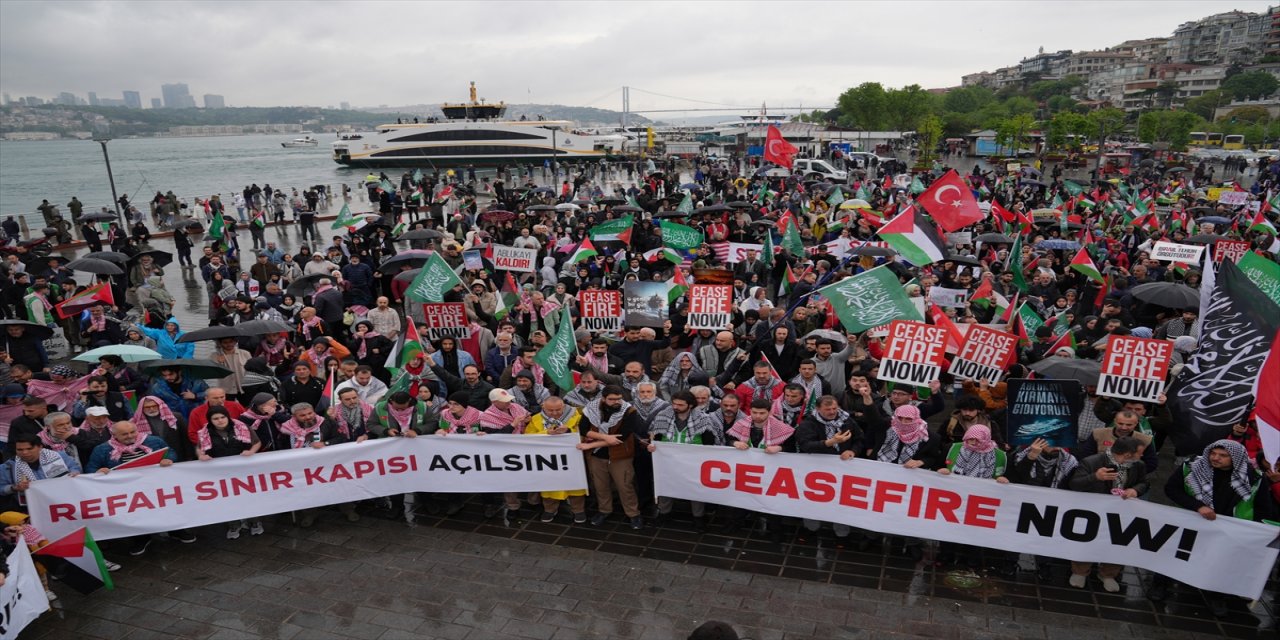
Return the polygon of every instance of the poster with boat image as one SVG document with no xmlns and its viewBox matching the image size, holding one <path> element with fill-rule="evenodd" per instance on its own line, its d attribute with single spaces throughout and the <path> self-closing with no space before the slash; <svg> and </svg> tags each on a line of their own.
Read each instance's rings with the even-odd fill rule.
<svg viewBox="0 0 1280 640">
<path fill-rule="evenodd" d="M 669 307 L 667 298 L 669 285 L 664 281 L 631 281 L 624 284 L 624 304 L 625 326 L 649 327 L 662 328 L 669 317 Z"/>
<path fill-rule="evenodd" d="M 1039 438 L 1045 439 L 1050 446 L 1072 448 L 1077 444 L 1077 424 L 1084 402 L 1084 389 L 1078 380 L 1037 379 L 1009 379 L 1008 384 L 1009 409 L 1006 416 L 1007 440 L 1013 446 L 1029 445 Z"/>
</svg>

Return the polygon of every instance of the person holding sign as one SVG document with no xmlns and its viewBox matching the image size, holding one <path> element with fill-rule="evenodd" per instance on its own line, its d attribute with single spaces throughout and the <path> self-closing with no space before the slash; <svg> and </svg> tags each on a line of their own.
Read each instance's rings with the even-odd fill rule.
<svg viewBox="0 0 1280 640">
<path fill-rule="evenodd" d="M 172 465 L 177 457 L 175 451 L 167 447 L 164 440 L 154 435 L 148 435 L 140 441 L 137 427 L 132 422 L 120 421 L 112 424 L 110 430 L 111 438 L 94 449 L 85 468 L 86 473 L 106 474 L 116 467 L 147 455 L 155 451 L 165 450 L 164 456 L 157 465 L 164 467 Z M 151 543 L 151 534 L 130 538 L 129 554 L 135 556 L 144 554 Z M 185 529 L 181 529 L 169 532 L 169 538 L 185 544 L 195 543 L 197 537 Z"/>
<path fill-rule="evenodd" d="M 837 455 L 843 460 L 852 460 L 863 447 L 863 432 L 854 417 L 841 408 L 836 398 L 830 395 L 823 395 L 815 400 L 816 409 L 801 421 L 796 432 L 796 444 L 800 453 Z M 852 530 L 850 526 L 838 523 L 832 523 L 837 547 L 842 549 Z M 805 518 L 802 527 L 812 535 L 818 534 L 822 523 L 816 520 Z M 865 549 L 866 544 L 860 536 L 859 547 Z M 798 540 L 805 543 L 805 536 L 803 532 Z"/>
<path fill-rule="evenodd" d="M 1207 446 L 1202 455 L 1182 465 L 1179 471 L 1171 475 L 1165 485 L 1165 495 L 1175 504 L 1185 509 L 1196 511 L 1208 522 L 1221 517 L 1231 517 L 1274 524 L 1273 520 L 1280 516 L 1272 495 L 1272 485 L 1280 476 L 1274 473 L 1263 474 L 1251 465 L 1248 450 L 1240 443 L 1227 439 L 1220 439 Z M 1202 590 L 1214 616 L 1221 618 L 1229 614 L 1227 595 Z M 1161 601 L 1166 597 L 1172 580 L 1156 573 L 1148 594 L 1151 599 Z"/>
<path fill-rule="evenodd" d="M 1119 437 L 1106 451 L 1082 458 L 1078 469 L 1069 481 L 1069 487 L 1075 491 L 1110 494 L 1126 499 L 1140 498 L 1147 493 L 1146 467 L 1139 463 L 1145 444 L 1132 435 Z M 1123 570 L 1123 566 L 1109 563 L 1099 563 L 1098 575 L 1106 591 L 1112 593 L 1118 592 L 1120 588 L 1117 578 Z M 1075 588 L 1084 588 L 1093 562 L 1073 562 L 1069 584 Z"/>
</svg>

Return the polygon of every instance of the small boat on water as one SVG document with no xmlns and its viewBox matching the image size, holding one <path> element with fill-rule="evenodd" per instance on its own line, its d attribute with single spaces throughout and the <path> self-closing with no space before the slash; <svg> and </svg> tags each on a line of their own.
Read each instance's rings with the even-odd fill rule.
<svg viewBox="0 0 1280 640">
<path fill-rule="evenodd" d="M 309 135 L 303 137 L 294 139 L 288 142 L 281 143 L 281 146 L 285 148 L 293 148 L 316 147 L 318 144 L 318 140 Z"/>
</svg>

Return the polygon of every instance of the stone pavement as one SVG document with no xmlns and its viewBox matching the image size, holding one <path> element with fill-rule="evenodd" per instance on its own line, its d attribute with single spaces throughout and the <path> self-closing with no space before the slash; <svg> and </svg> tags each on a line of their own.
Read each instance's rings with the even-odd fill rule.
<svg viewBox="0 0 1280 640">
<path fill-rule="evenodd" d="M 83 597 L 54 582 L 61 599 L 22 636 L 31 640 L 185 638 L 201 639 L 276 638 L 287 640 L 433 638 L 460 640 L 616 638 L 681 639 L 708 618 L 729 621 L 752 640 L 900 638 L 1185 639 L 1274 637 L 1257 629 L 1266 605 L 1233 602 L 1231 616 L 1220 623 L 1209 615 L 1198 595 L 1186 589 L 1158 610 L 1132 586 L 1123 594 L 1065 588 L 1065 566 L 1059 566 L 1052 584 L 1038 584 L 1033 572 L 1013 581 L 993 579 L 961 580 L 942 569 L 878 551 L 835 550 L 828 542 L 773 544 L 748 532 L 721 535 L 695 532 L 687 520 L 635 532 L 619 521 L 598 526 L 484 518 L 476 501 L 453 517 L 420 516 L 416 527 L 379 518 L 369 509 L 360 523 L 348 524 L 330 510 L 313 529 L 296 528 L 286 513 L 266 519 L 266 535 L 226 541 L 221 525 L 201 528 L 195 545 L 159 539 L 144 557 L 127 557 L 120 542 L 103 542 L 104 554 L 126 566 L 113 575 L 118 587 Z M 1131 586 L 1138 581 L 1131 571 L 1124 580 Z"/>
</svg>

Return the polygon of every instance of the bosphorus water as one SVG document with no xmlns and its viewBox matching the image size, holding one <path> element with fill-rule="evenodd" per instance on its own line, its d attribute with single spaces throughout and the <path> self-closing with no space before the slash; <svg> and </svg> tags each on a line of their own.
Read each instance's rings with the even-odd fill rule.
<svg viewBox="0 0 1280 640">
<path fill-rule="evenodd" d="M 191 204 L 193 198 L 220 194 L 229 206 L 232 196 L 251 183 L 269 183 L 274 188 L 301 188 L 319 184 L 337 186 L 344 182 L 353 185 L 368 173 L 364 170 L 340 166 L 330 159 L 330 143 L 335 140 L 334 134 L 318 134 L 319 146 L 287 149 L 280 146 L 298 135 L 247 135 L 243 136 L 119 139 L 107 143 L 117 191 L 141 208 L 158 191 L 172 191 Z M 92 141 L 60 140 L 52 141 L 0 141 L 0 216 L 25 216 L 32 230 L 45 226 L 36 209 L 43 198 L 60 207 L 64 216 L 70 216 L 64 204 L 77 195 L 88 211 L 112 204 L 111 190 L 100 144 Z"/>
</svg>

